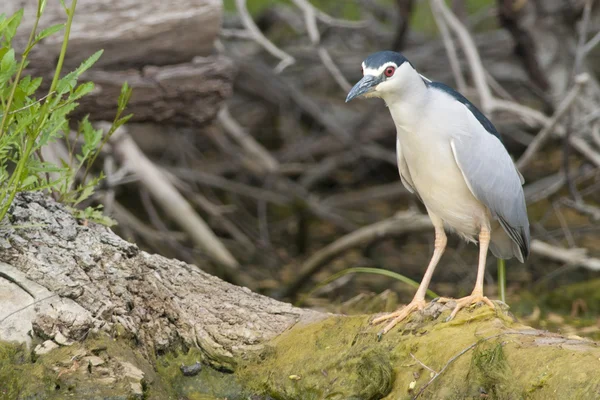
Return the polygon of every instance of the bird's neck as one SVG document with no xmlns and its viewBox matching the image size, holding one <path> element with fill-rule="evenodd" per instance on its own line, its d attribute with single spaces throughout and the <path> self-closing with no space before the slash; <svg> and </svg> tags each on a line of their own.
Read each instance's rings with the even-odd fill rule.
<svg viewBox="0 0 600 400">
<path fill-rule="evenodd" d="M 385 99 L 387 105 L 397 128 L 410 131 L 414 130 L 422 116 L 428 100 L 428 90 L 427 86 L 418 73 L 414 70 L 414 76 L 404 84 L 401 91 L 392 95 Z"/>
</svg>

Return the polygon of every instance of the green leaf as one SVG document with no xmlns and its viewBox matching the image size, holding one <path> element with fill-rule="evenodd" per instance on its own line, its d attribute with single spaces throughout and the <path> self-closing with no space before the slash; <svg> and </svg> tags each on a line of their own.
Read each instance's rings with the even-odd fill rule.
<svg viewBox="0 0 600 400">
<path fill-rule="evenodd" d="M 73 95 L 70 96 L 68 100 L 71 101 L 76 100 L 86 95 L 91 92 L 94 88 L 95 86 L 93 82 L 86 82 L 82 84 L 78 86 L 77 86 L 73 94 Z"/>
<path fill-rule="evenodd" d="M 57 93 L 60 95 L 64 94 L 69 91 L 74 89 L 76 85 L 78 77 L 84 72 L 90 68 L 99 58 L 102 54 L 104 50 L 99 50 L 87 59 L 75 70 L 69 73 L 59 80 L 56 89 Z"/>
<path fill-rule="evenodd" d="M 95 189 L 93 185 L 89 185 L 85 187 L 84 187 L 80 194 L 74 203 L 75 206 L 88 198 L 93 194 Z"/>
<path fill-rule="evenodd" d="M 38 177 L 35 175 L 30 175 L 24 179 L 21 184 L 21 187 L 24 189 L 28 189 L 29 187 L 34 185 L 38 181 Z"/>
<path fill-rule="evenodd" d="M 35 36 L 34 43 L 36 43 L 58 32 L 64 28 L 65 24 L 63 22 L 62 24 L 58 24 L 48 27 L 44 29 L 39 33 Z"/>
<path fill-rule="evenodd" d="M 132 89 L 129 87 L 127 82 L 125 82 L 122 86 L 120 94 L 118 100 L 118 109 L 119 111 L 123 111 L 126 107 L 130 99 L 132 93 Z"/>
<path fill-rule="evenodd" d="M 87 59 L 74 71 L 78 76 L 80 75 L 91 67 L 95 63 L 96 63 L 103 53 L 103 50 L 99 50 L 96 52 Z"/>
<path fill-rule="evenodd" d="M 0 62 L 0 85 L 5 83 L 16 73 L 17 69 L 17 64 L 15 58 L 15 54 L 14 49 L 10 49 L 2 58 Z"/>
<path fill-rule="evenodd" d="M 40 0 L 38 3 L 37 16 L 40 17 L 43 13 L 47 3 L 47 0 Z"/>
<path fill-rule="evenodd" d="M 11 42 L 15 35 L 18 27 L 19 26 L 25 10 L 21 8 L 21 9 L 11 16 L 7 21 L 6 25 L 3 30 L 4 36 L 4 42 L 3 47 L 10 47 Z"/>
<path fill-rule="evenodd" d="M 115 130 L 129 121 L 133 116 L 133 114 L 129 114 L 119 119 L 114 123 L 115 129 Z"/>
</svg>

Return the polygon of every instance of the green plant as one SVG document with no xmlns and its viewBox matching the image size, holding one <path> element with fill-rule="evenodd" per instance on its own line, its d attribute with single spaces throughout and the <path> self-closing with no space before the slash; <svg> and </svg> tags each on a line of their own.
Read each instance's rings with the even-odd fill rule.
<svg viewBox="0 0 600 400">
<path fill-rule="evenodd" d="M 296 306 L 299 306 L 316 291 L 322 287 L 348 274 L 360 273 L 375 274 L 386 276 L 397 280 L 415 288 L 418 289 L 419 283 L 403 275 L 385 269 L 366 267 L 351 267 L 338 272 L 328 277 L 317 285 L 297 302 Z M 439 297 L 436 293 L 429 289 L 426 292 L 429 297 L 433 299 Z"/>
<path fill-rule="evenodd" d="M 45 190 L 53 194 L 64 203 L 73 208 L 91 196 L 102 176 L 89 177 L 91 167 L 104 145 L 117 128 L 124 124 L 132 115 L 122 116 L 132 91 L 125 83 L 118 100 L 117 113 L 107 133 L 95 129 L 86 117 L 80 123 L 73 139 L 70 133 L 71 129 L 69 115 L 78 105 L 77 101 L 92 91 L 95 85 L 91 82 L 80 83 L 79 78 L 101 57 L 102 51 L 98 51 L 86 60 L 77 68 L 61 77 L 62 68 L 66 53 L 77 0 L 73 0 L 69 8 L 60 0 L 67 18 L 65 23 L 49 27 L 37 33 L 38 25 L 48 0 L 38 0 L 36 18 L 26 46 L 19 60 L 12 43 L 23 16 L 23 9 L 11 16 L 0 15 L 0 111 L 1 115 L 0 130 L 0 221 L 4 218 L 16 194 L 21 191 Z M 64 29 L 63 41 L 52 81 L 45 95 L 39 95 L 43 78 L 21 77 L 28 64 L 28 57 L 32 49 L 43 39 Z M 63 139 L 69 151 L 69 158 L 58 165 L 44 161 L 40 151 L 45 145 Z M 75 215 L 110 224 L 111 220 L 101 216 L 100 209 L 92 208 L 81 211 L 75 211 Z"/>
</svg>

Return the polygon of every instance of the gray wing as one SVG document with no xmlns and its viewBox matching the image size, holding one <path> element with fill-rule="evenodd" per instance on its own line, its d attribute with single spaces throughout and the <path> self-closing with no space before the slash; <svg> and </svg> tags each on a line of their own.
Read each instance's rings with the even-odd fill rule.
<svg viewBox="0 0 600 400">
<path fill-rule="evenodd" d="M 397 157 L 397 161 L 400 177 L 403 184 L 408 191 L 416 195 L 422 203 L 422 200 L 416 189 L 412 180 L 408 166 L 403 156 L 400 141 L 397 137 L 396 149 Z"/>
<path fill-rule="evenodd" d="M 503 145 L 495 136 L 487 134 L 476 134 L 472 136 L 465 135 L 451 139 L 451 146 L 457 163 L 469 188 L 475 197 L 489 208 L 494 218 L 498 220 L 500 224 L 512 241 L 518 245 L 521 255 L 514 254 L 522 261 L 528 257 L 530 249 L 530 239 L 529 224 L 524 195 L 521 185 L 521 176 Z"/>
</svg>

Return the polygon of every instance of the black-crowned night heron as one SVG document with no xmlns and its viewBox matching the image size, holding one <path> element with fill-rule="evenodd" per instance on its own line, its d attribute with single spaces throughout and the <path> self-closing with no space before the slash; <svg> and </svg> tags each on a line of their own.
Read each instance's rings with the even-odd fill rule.
<svg viewBox="0 0 600 400">
<path fill-rule="evenodd" d="M 443 84 L 434 82 L 420 75 L 404 56 L 396 52 L 384 51 L 369 55 L 362 64 L 363 77 L 348 94 L 346 102 L 358 97 L 378 97 L 383 99 L 389 108 L 397 130 L 397 160 L 402 184 L 423 202 L 435 228 L 435 245 L 433 255 L 413 300 L 405 307 L 376 319 L 374 323 L 391 320 L 381 333 L 385 333 L 415 310 L 421 310 L 425 305 L 425 295 L 435 268 L 444 252 L 447 241 L 444 227 L 454 231 L 468 241 L 475 242 L 477 235 L 480 249 L 476 284 L 471 295 L 457 300 L 450 317 L 454 317 L 459 310 L 474 303 L 483 302 L 493 308 L 494 304 L 482 293 L 488 247 L 497 258 L 506 259 L 515 257 L 522 262 L 529 256 L 530 236 L 526 205 L 522 188 L 523 179 L 502 143 L 495 127 L 477 108 L 458 92 Z M 437 301 L 447 302 L 452 299 L 443 298 Z"/>
</svg>

